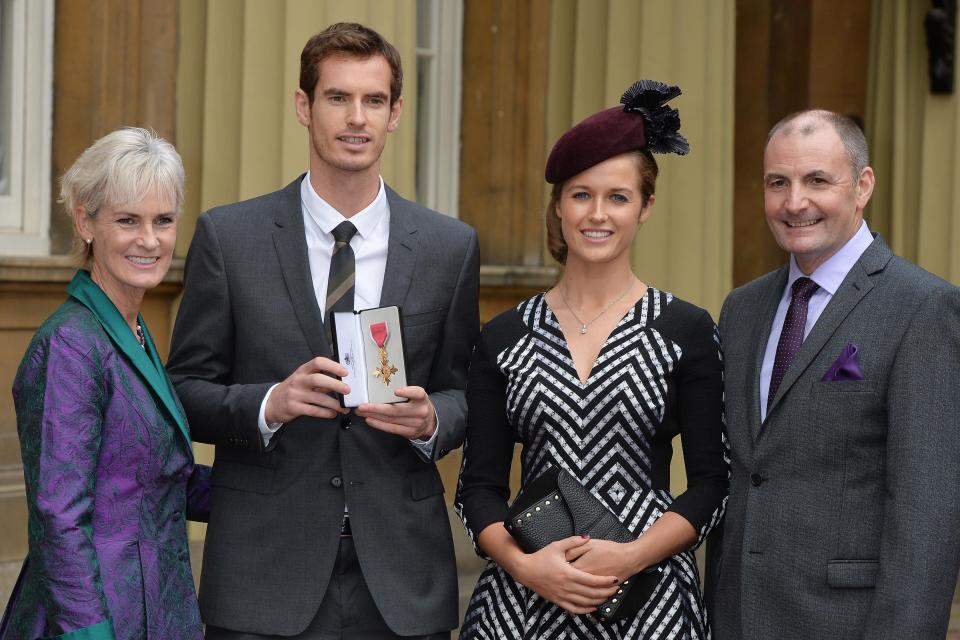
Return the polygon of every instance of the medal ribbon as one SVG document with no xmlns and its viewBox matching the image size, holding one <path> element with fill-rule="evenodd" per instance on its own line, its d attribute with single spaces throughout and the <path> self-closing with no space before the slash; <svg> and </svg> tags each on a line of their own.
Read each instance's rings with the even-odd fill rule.
<svg viewBox="0 0 960 640">
<path fill-rule="evenodd" d="M 388 338 L 388 328 L 386 322 L 379 322 L 370 324 L 370 333 L 376 345 L 383 349 Z"/>
</svg>

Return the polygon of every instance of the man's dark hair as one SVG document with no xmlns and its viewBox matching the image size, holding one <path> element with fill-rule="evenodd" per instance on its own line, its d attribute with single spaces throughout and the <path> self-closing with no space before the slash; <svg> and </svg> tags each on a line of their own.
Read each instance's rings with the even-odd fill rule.
<svg viewBox="0 0 960 640">
<path fill-rule="evenodd" d="M 399 53 L 395 47 L 374 30 L 357 23 L 336 23 L 310 38 L 304 47 L 301 56 L 299 87 L 308 96 L 310 104 L 313 104 L 315 88 L 318 82 L 320 65 L 323 60 L 336 56 L 343 56 L 364 59 L 379 55 L 384 57 L 391 67 L 390 102 L 391 106 L 401 97 L 403 73 Z"/>
<path fill-rule="evenodd" d="M 841 141 L 847 153 L 854 180 L 859 180 L 861 173 L 869 164 L 868 146 L 861 126 L 849 117 L 842 114 L 826 110 L 815 109 L 795 112 L 783 118 L 772 127 L 767 137 L 765 147 L 769 146 L 770 140 L 777 134 L 789 135 L 795 133 L 805 136 L 810 135 L 819 129 L 819 125 L 827 124 L 833 127 Z M 796 120 L 804 120 L 798 127 Z"/>
</svg>

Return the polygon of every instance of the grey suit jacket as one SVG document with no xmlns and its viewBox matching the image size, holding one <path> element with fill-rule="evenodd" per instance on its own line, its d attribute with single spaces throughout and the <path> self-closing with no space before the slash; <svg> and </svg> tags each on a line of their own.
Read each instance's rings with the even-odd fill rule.
<svg viewBox="0 0 960 640">
<path fill-rule="evenodd" d="M 454 553 L 441 479 L 433 461 L 425 461 L 406 439 L 373 429 L 357 416 L 329 420 L 301 417 L 281 427 L 265 450 L 257 427 L 259 407 L 267 390 L 313 356 L 331 356 L 310 276 L 300 199 L 300 177 L 282 190 L 201 215 L 186 263 L 184 294 L 176 322 L 168 368 L 191 425 L 194 440 L 216 444 L 211 515 L 207 532 L 200 589 L 201 609 L 205 623 L 251 633 L 289 635 L 302 632 L 313 618 L 325 592 L 338 549 L 340 526 L 345 500 L 349 506 L 355 544 L 365 579 L 387 624 L 399 635 L 417 635 L 449 630 L 457 625 L 457 586 Z M 436 409 L 440 428 L 434 451 L 437 458 L 461 444 L 465 427 L 465 375 L 472 347 L 478 333 L 479 256 L 476 232 L 465 224 L 406 201 L 387 188 L 391 216 L 388 255 L 380 304 L 401 307 L 409 384 L 425 387 Z"/>
<path fill-rule="evenodd" d="M 725 352 L 726 418 L 732 453 L 731 489 L 723 530 L 710 543 L 708 593 L 716 639 L 941 639 L 945 636 L 960 557 L 960 290 L 898 257 L 877 237 L 847 276 L 806 339 L 760 423 L 759 371 L 774 315 L 788 276 L 785 267 L 731 292 L 724 305 L 719 323 Z M 857 345 L 863 381 L 821 381 L 848 343 Z"/>
</svg>

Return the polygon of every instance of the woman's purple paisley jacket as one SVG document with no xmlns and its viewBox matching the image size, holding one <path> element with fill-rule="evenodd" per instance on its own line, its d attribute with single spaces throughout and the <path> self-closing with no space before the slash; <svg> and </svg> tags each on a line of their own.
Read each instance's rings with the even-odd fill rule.
<svg viewBox="0 0 960 640">
<path fill-rule="evenodd" d="M 83 270 L 69 286 L 70 298 L 38 329 L 20 365 L 13 390 L 27 491 L 29 553 L 0 629 L 0 640 L 54 638 L 75 640 L 128 639 L 199 639 L 203 637 L 189 559 L 186 520 L 188 516 L 206 519 L 209 469 L 195 466 L 186 423 L 150 337 L 144 350 L 111 302 Z"/>
</svg>

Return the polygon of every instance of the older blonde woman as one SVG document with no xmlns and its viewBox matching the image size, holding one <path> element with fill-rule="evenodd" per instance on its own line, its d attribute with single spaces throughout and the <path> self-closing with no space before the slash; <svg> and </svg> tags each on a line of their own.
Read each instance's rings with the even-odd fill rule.
<svg viewBox="0 0 960 640">
<path fill-rule="evenodd" d="M 203 519 L 206 507 L 208 469 L 194 465 L 188 426 L 139 309 L 146 291 L 160 283 L 170 267 L 183 195 L 184 174 L 181 159 L 172 145 L 144 129 L 127 128 L 108 134 L 86 150 L 62 178 L 61 198 L 72 218 L 87 269 L 79 270 L 68 288 L 68 298 L 36 332 L 19 367 L 13 388 L 28 500 L 28 556 L 0 627 L 0 639 L 66 638 L 88 640 L 150 638 L 203 638 L 189 558 L 185 521 L 188 513 Z"/>
</svg>

